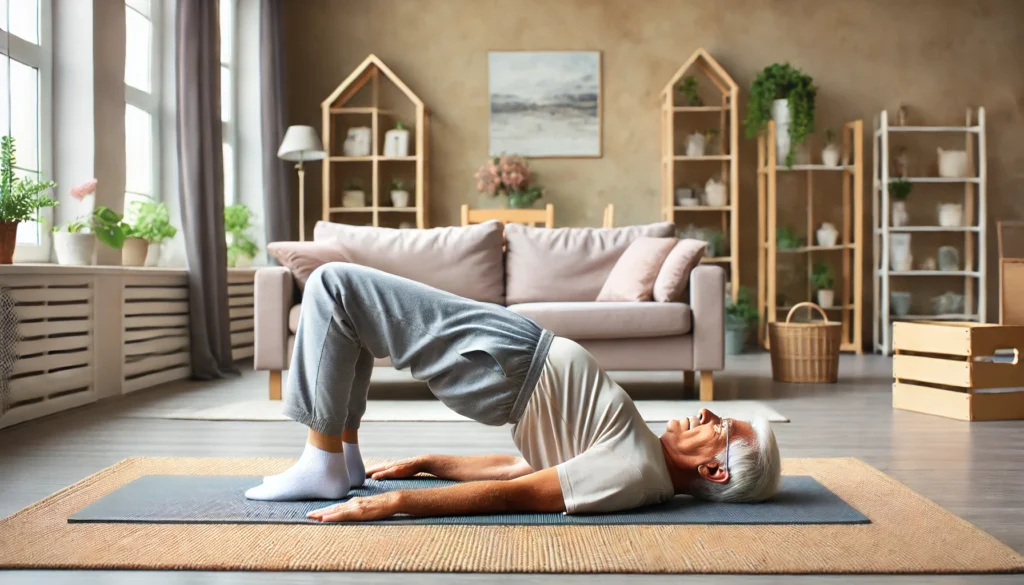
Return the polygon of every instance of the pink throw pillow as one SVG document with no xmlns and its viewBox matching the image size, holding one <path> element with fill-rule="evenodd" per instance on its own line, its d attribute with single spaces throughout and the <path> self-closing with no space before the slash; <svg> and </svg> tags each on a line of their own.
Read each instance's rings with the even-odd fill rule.
<svg viewBox="0 0 1024 585">
<path fill-rule="evenodd" d="M 706 253 L 707 245 L 704 241 L 693 239 L 684 239 L 678 241 L 667 256 L 654 283 L 653 294 L 654 300 L 658 302 L 683 302 L 691 271 L 698 265 Z"/>
<path fill-rule="evenodd" d="M 321 265 L 332 262 L 346 262 L 350 261 L 340 246 L 333 242 L 300 242 L 288 241 L 270 243 L 267 247 L 268 253 L 291 271 L 300 290 L 304 289 L 305 284 L 312 272 Z"/>
<path fill-rule="evenodd" d="M 654 284 L 663 263 L 676 244 L 676 238 L 661 238 L 641 237 L 632 242 L 619 258 L 604 284 L 597 298 L 599 302 L 612 302 L 616 301 L 641 302 L 652 300 Z"/>
</svg>

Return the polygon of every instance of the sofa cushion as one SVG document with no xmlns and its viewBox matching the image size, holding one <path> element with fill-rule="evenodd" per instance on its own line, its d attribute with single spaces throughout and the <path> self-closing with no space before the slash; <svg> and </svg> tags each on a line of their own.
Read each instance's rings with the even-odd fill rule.
<svg viewBox="0 0 1024 585">
<path fill-rule="evenodd" d="M 706 242 L 694 239 L 681 239 L 672 249 L 663 263 L 654 283 L 653 292 L 653 300 L 660 302 L 680 302 L 684 300 L 684 293 L 689 282 L 691 271 L 699 265 L 706 252 L 707 246 Z"/>
<path fill-rule="evenodd" d="M 660 337 L 687 334 L 691 329 L 691 311 L 687 304 L 679 303 L 591 302 L 540 302 L 509 305 L 510 310 L 534 320 L 541 326 L 560 336 L 575 340 L 598 339 L 618 339 Z"/>
<path fill-rule="evenodd" d="M 300 317 L 301 304 L 296 304 L 289 310 L 288 319 L 288 328 L 291 333 L 296 333 Z"/>
<path fill-rule="evenodd" d="M 321 265 L 332 262 L 351 262 L 343 249 L 335 242 L 301 242 L 287 241 L 285 242 L 273 242 L 267 245 L 267 250 L 270 255 L 291 271 L 298 287 L 302 290 L 311 273 Z"/>
<path fill-rule="evenodd" d="M 655 281 L 666 258 L 676 245 L 677 240 L 673 238 L 659 238 L 641 237 L 634 241 L 618 259 L 602 288 L 596 300 L 602 302 L 618 301 L 629 302 L 643 302 L 653 300 L 653 292 Z"/>
<path fill-rule="evenodd" d="M 492 221 L 464 227 L 447 227 L 422 230 L 379 228 L 348 225 L 319 221 L 314 228 L 314 242 L 336 242 L 351 262 L 377 269 L 420 282 L 470 299 L 500 304 L 504 304 L 503 229 L 501 222 Z"/>
<path fill-rule="evenodd" d="M 640 237 L 669 237 L 674 234 L 675 224 L 665 222 L 655 224 L 617 228 L 535 228 L 511 223 L 505 227 L 506 248 L 506 299 L 509 304 L 555 301 L 595 301 L 617 260 L 633 241 Z"/>
</svg>

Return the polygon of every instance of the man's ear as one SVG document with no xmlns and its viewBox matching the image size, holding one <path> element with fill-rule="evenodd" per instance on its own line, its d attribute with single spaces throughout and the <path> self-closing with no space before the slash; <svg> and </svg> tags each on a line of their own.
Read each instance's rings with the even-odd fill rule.
<svg viewBox="0 0 1024 585">
<path fill-rule="evenodd" d="M 724 484 L 728 481 L 730 476 L 729 471 L 719 467 L 718 461 L 713 461 L 705 465 L 698 466 L 698 472 L 700 476 L 709 481 L 716 483 Z"/>
</svg>

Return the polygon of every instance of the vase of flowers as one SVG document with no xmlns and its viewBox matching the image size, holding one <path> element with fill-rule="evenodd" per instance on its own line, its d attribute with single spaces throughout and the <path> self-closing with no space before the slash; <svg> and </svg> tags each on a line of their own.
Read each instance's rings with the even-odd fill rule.
<svg viewBox="0 0 1024 585">
<path fill-rule="evenodd" d="M 480 168 L 475 177 L 477 181 L 477 191 L 492 196 L 504 195 L 507 199 L 508 207 L 513 208 L 530 208 L 543 194 L 542 189 L 532 183 L 533 177 L 524 158 L 516 156 L 503 156 L 493 158 Z"/>
<path fill-rule="evenodd" d="M 48 190 L 56 186 L 54 182 L 15 176 L 13 169 L 16 163 L 14 137 L 4 135 L 0 140 L 0 264 L 12 264 L 17 237 L 17 227 L 20 222 L 36 220 L 39 210 L 46 207 L 53 207 L 57 205 L 56 201 L 44 194 Z"/>
</svg>

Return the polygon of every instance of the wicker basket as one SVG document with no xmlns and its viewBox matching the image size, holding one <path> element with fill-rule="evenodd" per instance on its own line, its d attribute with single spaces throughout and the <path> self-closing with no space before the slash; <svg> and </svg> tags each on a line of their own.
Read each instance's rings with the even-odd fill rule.
<svg viewBox="0 0 1024 585">
<path fill-rule="evenodd" d="M 768 324 L 772 371 L 774 380 L 783 382 L 810 383 L 820 382 L 835 383 L 838 377 L 838 360 L 842 335 L 842 324 L 837 322 L 829 322 L 827 315 L 818 305 L 810 302 L 802 302 L 791 308 L 784 323 L 772 323 Z M 793 313 L 802 306 L 808 306 L 817 310 L 823 318 L 825 322 L 799 323 L 789 323 Z"/>
</svg>

